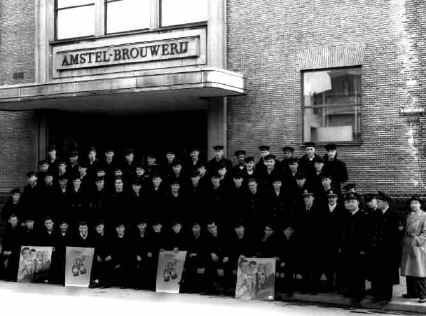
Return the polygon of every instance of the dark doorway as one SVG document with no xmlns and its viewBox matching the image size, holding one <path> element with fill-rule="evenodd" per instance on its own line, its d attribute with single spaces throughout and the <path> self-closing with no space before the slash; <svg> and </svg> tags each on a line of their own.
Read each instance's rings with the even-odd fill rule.
<svg viewBox="0 0 426 316">
<path fill-rule="evenodd" d="M 119 153 L 125 148 L 130 147 L 136 150 L 137 157 L 143 158 L 146 153 L 151 152 L 160 157 L 164 157 L 165 152 L 170 149 L 176 150 L 179 157 L 187 156 L 191 146 L 198 146 L 203 152 L 207 145 L 207 115 L 205 111 L 193 111 L 189 112 L 173 112 L 150 114 L 133 114 L 128 116 L 122 115 L 65 112 L 52 112 L 47 115 L 48 119 L 49 143 L 58 146 L 59 152 L 63 154 L 73 149 L 77 149 L 85 158 L 88 147 L 93 146 L 97 147 L 99 158 L 107 147 L 112 147 Z"/>
</svg>

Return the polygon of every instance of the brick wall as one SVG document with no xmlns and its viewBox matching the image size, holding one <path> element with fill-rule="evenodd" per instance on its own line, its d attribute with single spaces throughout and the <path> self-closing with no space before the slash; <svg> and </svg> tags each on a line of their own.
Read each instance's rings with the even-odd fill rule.
<svg viewBox="0 0 426 316">
<path fill-rule="evenodd" d="M 24 83 L 34 81 L 34 68 L 35 28 L 35 11 L 34 4 L 35 0 L 0 0 L 0 85 Z"/>
<path fill-rule="evenodd" d="M 8 192 L 12 187 L 21 186 L 25 184 L 25 174 L 29 171 L 34 170 L 37 159 L 38 122 L 36 113 L 30 111 L 20 112 L 10 112 L 0 111 L 0 188 L 0 192 Z"/>
<path fill-rule="evenodd" d="M 425 49 L 424 36 L 426 28 L 424 23 L 425 5 L 421 0 L 304 0 L 300 1 L 284 0 L 271 0 L 266 7 L 262 1 L 250 0 L 228 0 L 228 69 L 246 74 L 248 83 L 246 96 L 230 98 L 228 109 L 228 149 L 230 153 L 239 148 L 247 149 L 250 154 L 256 153 L 258 145 L 265 143 L 273 146 L 272 151 L 280 156 L 280 146 L 287 145 L 299 146 L 302 142 L 301 78 L 300 73 L 303 67 L 299 57 L 306 51 L 326 52 L 328 48 L 363 47 L 362 74 L 362 111 L 361 120 L 362 140 L 360 144 L 340 147 L 340 157 L 347 162 L 351 180 L 358 183 L 362 191 L 386 190 L 394 195 L 420 193 L 424 190 L 425 173 L 424 142 L 426 134 L 424 118 L 400 113 L 401 106 L 406 109 L 423 107 L 425 103 Z"/>
</svg>

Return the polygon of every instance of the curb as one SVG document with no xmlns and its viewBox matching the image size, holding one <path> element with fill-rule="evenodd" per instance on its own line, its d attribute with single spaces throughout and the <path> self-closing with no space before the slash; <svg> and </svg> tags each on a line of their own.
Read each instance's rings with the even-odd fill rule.
<svg viewBox="0 0 426 316">
<path fill-rule="evenodd" d="M 278 293 L 277 295 L 282 301 L 289 302 L 294 301 L 312 303 L 345 307 L 361 308 L 374 310 L 389 311 L 393 311 L 415 313 L 426 315 L 426 304 L 417 303 L 417 299 L 393 298 L 392 301 L 385 305 L 380 305 L 371 301 L 371 297 L 367 297 L 361 302 L 360 306 L 352 306 L 350 299 L 337 294 L 326 293 L 324 294 L 317 294 L 313 295 L 296 293 L 290 298 L 283 294 Z"/>
</svg>

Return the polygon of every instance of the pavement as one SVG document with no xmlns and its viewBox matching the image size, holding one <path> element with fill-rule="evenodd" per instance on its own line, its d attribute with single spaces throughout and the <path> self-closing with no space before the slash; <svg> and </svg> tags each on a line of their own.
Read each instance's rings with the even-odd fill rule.
<svg viewBox="0 0 426 316">
<path fill-rule="evenodd" d="M 385 314 L 389 316 L 415 313 L 421 315 L 426 315 L 426 304 L 420 304 L 413 300 L 395 298 L 391 303 L 385 306 L 377 306 L 367 299 L 363 301 L 361 307 L 352 307 L 349 301 L 341 296 L 333 294 L 321 294 L 317 295 L 297 294 L 290 300 L 278 300 L 270 302 L 260 301 L 243 301 L 230 297 L 223 297 L 193 294 L 165 294 L 139 290 L 114 288 L 100 289 L 76 288 L 53 285 L 6 282 L 0 282 L 0 315 L 19 315 L 24 314 L 33 316 L 40 315 L 46 316 L 51 314 L 56 316 L 81 315 L 94 315 L 98 316 L 111 315 L 120 316 L 136 314 L 172 315 L 199 316 L 206 316 L 213 315 L 217 316 L 232 315 L 255 316 L 284 315 L 304 315 L 327 316 L 332 315 L 343 316 L 356 314 L 381 315 Z M 279 299 L 282 295 L 277 295 Z"/>
<path fill-rule="evenodd" d="M 361 303 L 361 308 L 366 309 L 386 311 L 413 313 L 417 313 L 422 315 L 426 315 L 426 304 L 417 303 L 417 299 L 408 299 L 400 297 L 394 297 L 391 302 L 385 305 L 381 305 L 373 302 L 372 298 L 367 296 Z M 327 305 L 333 306 L 348 307 L 352 307 L 350 299 L 334 293 L 323 293 L 314 295 L 295 293 L 293 297 L 289 299 L 284 295 L 279 294 L 280 298 L 286 301 L 305 302 Z"/>
</svg>

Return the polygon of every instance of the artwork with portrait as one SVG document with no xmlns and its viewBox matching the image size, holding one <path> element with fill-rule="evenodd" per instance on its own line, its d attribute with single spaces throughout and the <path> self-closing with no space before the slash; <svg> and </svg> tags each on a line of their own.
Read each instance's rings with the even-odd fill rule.
<svg viewBox="0 0 426 316">
<path fill-rule="evenodd" d="M 48 274 L 50 269 L 53 247 L 24 246 L 21 246 L 20 256 L 17 279 L 18 282 L 43 282 L 48 279 Z"/>
<path fill-rule="evenodd" d="M 94 248 L 74 247 L 66 247 L 66 257 L 65 280 L 65 286 L 88 287 L 90 282 L 92 266 L 94 254 Z"/>
<path fill-rule="evenodd" d="M 185 262 L 186 255 L 186 251 L 163 251 L 159 253 L 159 258 L 157 271 L 156 292 L 175 293 L 179 293 L 183 270 Z"/>
<path fill-rule="evenodd" d="M 235 297 L 246 300 L 251 300 L 255 299 L 260 300 L 273 300 L 274 298 L 275 290 L 274 292 L 276 262 L 275 258 L 246 258 L 241 256 L 238 261 L 237 281 L 236 288 Z"/>
</svg>

